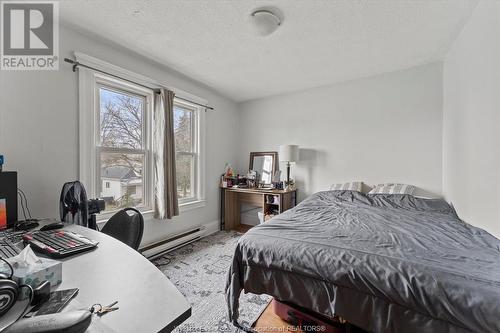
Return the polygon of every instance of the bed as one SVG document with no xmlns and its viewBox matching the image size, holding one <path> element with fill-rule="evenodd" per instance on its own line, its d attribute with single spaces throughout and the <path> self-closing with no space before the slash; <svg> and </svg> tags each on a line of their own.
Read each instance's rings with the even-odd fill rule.
<svg viewBox="0 0 500 333">
<path fill-rule="evenodd" d="M 294 208 L 251 230 L 241 237 L 235 251 L 226 286 L 226 297 L 230 319 L 237 325 L 238 313 L 238 299 L 241 291 L 270 295 L 281 301 L 288 302 L 327 316 L 337 315 L 366 330 L 374 332 L 500 332 L 500 241 L 485 231 L 462 222 L 456 215 L 454 209 L 443 200 L 418 198 L 410 195 L 365 194 L 354 191 L 329 191 L 315 193 Z"/>
</svg>

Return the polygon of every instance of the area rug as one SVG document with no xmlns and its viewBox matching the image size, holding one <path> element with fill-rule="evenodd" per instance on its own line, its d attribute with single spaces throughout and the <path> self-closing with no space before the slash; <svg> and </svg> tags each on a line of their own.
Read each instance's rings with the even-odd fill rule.
<svg viewBox="0 0 500 333">
<path fill-rule="evenodd" d="M 233 326 L 228 318 L 226 301 L 224 292 L 227 274 L 237 242 L 242 234 L 232 231 L 220 231 L 153 260 L 154 264 L 160 269 L 189 301 L 192 307 L 192 316 L 177 328 L 174 332 L 242 332 Z M 266 295 L 242 294 L 240 300 L 239 321 L 245 327 L 249 327 L 255 322 L 266 307 L 272 297 Z"/>
</svg>

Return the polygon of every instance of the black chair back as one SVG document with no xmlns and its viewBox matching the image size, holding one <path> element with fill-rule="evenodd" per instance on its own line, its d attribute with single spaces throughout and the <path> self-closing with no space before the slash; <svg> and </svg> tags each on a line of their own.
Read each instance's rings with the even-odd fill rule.
<svg viewBox="0 0 500 333">
<path fill-rule="evenodd" d="M 138 250 L 142 238 L 144 226 L 144 220 L 142 214 L 137 210 L 133 208 L 126 208 L 119 211 L 110 218 L 102 229 L 101 232 L 111 236 L 123 242 L 136 250 Z M 133 212 L 133 214 L 129 216 L 129 212 Z"/>
</svg>

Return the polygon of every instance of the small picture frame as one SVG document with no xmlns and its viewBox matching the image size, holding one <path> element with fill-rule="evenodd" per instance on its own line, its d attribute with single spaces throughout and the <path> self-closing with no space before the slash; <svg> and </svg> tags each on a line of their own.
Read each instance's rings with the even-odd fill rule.
<svg viewBox="0 0 500 333">
<path fill-rule="evenodd" d="M 281 170 L 276 170 L 273 175 L 272 182 L 275 183 L 280 182 L 281 178 Z"/>
</svg>

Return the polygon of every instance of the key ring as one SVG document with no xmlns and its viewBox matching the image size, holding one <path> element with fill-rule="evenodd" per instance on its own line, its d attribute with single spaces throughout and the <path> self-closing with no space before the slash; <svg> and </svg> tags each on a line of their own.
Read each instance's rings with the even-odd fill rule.
<svg viewBox="0 0 500 333">
<path fill-rule="evenodd" d="M 93 313 L 98 313 L 102 311 L 103 307 L 101 304 L 97 303 L 95 304 L 93 304 L 90 308 L 90 312 Z M 99 309 L 97 312 L 96 309 L 98 306 L 99 308 Z"/>
</svg>

